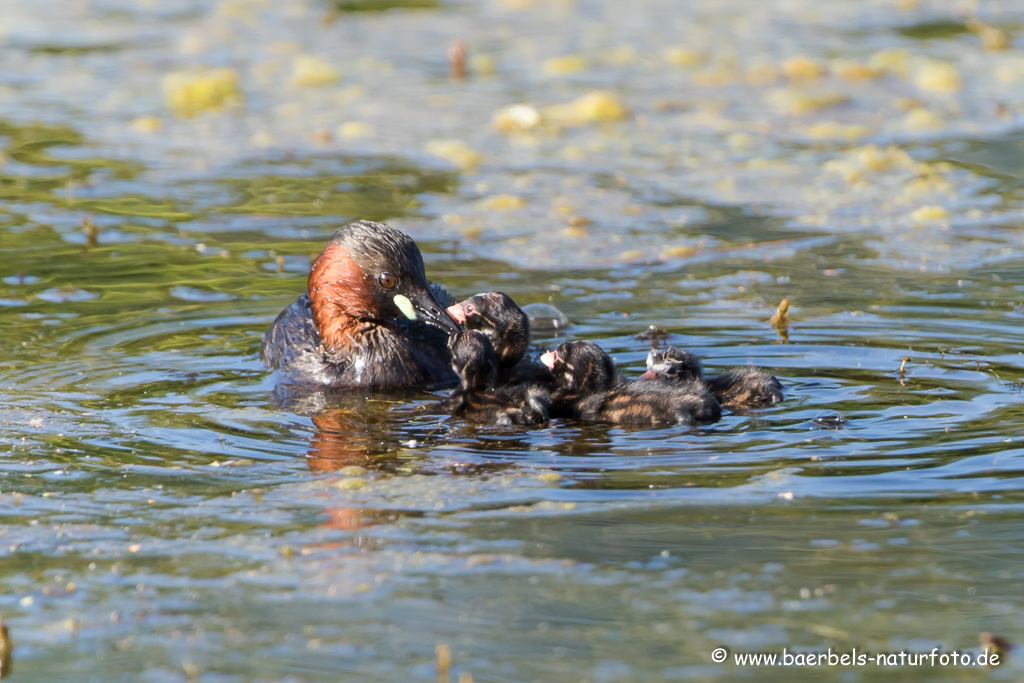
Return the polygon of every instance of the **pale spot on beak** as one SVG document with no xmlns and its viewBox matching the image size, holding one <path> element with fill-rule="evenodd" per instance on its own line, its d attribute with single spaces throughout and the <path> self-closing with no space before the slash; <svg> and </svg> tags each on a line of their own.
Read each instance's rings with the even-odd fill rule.
<svg viewBox="0 0 1024 683">
<path fill-rule="evenodd" d="M 540 355 L 540 362 L 550 369 L 553 369 L 557 356 L 554 351 L 550 351 Z"/>
<path fill-rule="evenodd" d="M 395 304 L 406 317 L 411 320 L 417 320 L 417 313 L 410 299 L 403 295 L 399 294 L 394 296 L 393 300 Z"/>
</svg>

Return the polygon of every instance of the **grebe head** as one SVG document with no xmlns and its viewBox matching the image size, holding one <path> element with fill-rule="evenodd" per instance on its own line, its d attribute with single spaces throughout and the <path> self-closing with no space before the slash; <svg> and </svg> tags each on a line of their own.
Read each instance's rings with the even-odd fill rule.
<svg viewBox="0 0 1024 683">
<path fill-rule="evenodd" d="M 683 381 L 691 379 L 702 379 L 703 375 L 702 367 L 698 358 L 685 350 L 670 347 L 662 351 L 650 350 L 647 360 L 647 371 L 641 376 L 640 380 L 647 380 L 659 378 L 677 381 Z"/>
<path fill-rule="evenodd" d="M 490 292 L 475 295 L 448 308 L 447 312 L 456 322 L 464 323 L 467 329 L 480 331 L 487 335 L 497 355 L 499 366 L 510 367 L 519 362 L 525 354 L 529 343 L 529 320 L 527 316 L 508 295 L 498 292 Z"/>
<path fill-rule="evenodd" d="M 357 221 L 336 231 L 322 253 L 313 264 L 308 279 L 308 288 L 314 320 L 323 341 L 328 348 L 344 346 L 346 329 L 357 322 L 369 322 L 396 328 L 411 321 L 420 321 L 448 332 L 458 331 L 459 327 L 436 301 L 429 291 L 421 254 L 413 239 L 383 223 Z"/>
<path fill-rule="evenodd" d="M 581 396 L 610 389 L 618 380 L 618 371 L 612 358 L 595 344 L 586 340 L 561 344 L 555 351 L 549 351 L 540 357 L 541 362 L 551 370 L 557 386 L 561 389 Z"/>
</svg>

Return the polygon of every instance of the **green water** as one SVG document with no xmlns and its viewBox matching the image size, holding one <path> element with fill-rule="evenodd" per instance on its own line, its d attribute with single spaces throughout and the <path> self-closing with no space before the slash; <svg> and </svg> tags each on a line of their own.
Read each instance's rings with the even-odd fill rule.
<svg viewBox="0 0 1024 683">
<path fill-rule="evenodd" d="M 1022 589 L 1024 316 L 1023 51 L 985 51 L 955 3 L 673 2 L 148 2 L 94 0 L 6 7 L 0 30 L 0 508 L 0 616 L 11 631 L 16 681 L 437 681 L 435 646 L 451 648 L 451 680 L 575 682 L 710 680 L 1020 680 L 1013 654 L 1002 667 L 822 667 L 769 669 L 712 662 L 711 652 L 978 650 L 982 631 L 1024 642 Z M 653 323 L 671 332 L 669 342 L 697 352 L 710 372 L 746 363 L 772 368 L 787 388 L 783 404 L 697 430 L 636 431 L 556 421 L 543 430 L 510 430 L 459 422 L 437 411 L 436 397 L 339 401 L 281 396 L 256 357 L 263 331 L 303 289 L 310 261 L 335 228 L 357 218 L 389 221 L 419 241 L 431 276 L 460 296 L 501 289 L 521 303 L 553 303 L 574 323 L 564 337 L 600 340 L 628 374 L 639 374 L 651 343 L 635 337 Z M 543 109 L 598 89 L 612 91 L 630 111 L 625 120 L 502 135 L 491 124 L 495 111 L 525 101 Z M 235 68 L 242 98 L 236 107 L 182 119 L 164 105 L 163 75 L 201 67 Z M 842 59 L 870 64 L 880 51 L 905 51 L 905 68 L 853 82 L 840 76 Z M 291 60 L 301 53 L 333 64 L 341 80 L 317 87 L 295 86 Z M 1014 31 L 1024 14 L 1008 0 L 979 7 L 980 19 Z M 462 168 L 429 152 L 437 140 L 458 140 L 481 157 Z M 467 43 L 469 79 L 449 81 L 445 53 L 453 38 Z M 805 54 L 825 69 L 811 84 L 785 76 L 784 61 Z M 937 63 L 953 64 L 963 82 L 952 92 L 935 91 L 924 76 Z M 799 112 L 778 103 L 842 92 L 845 104 Z M 787 344 L 767 322 L 783 297 L 794 305 Z M 552 75 L 546 59 L 580 55 L 583 71 Z M 681 66 L 664 56 L 673 47 L 695 51 L 697 63 Z M 862 126 L 861 140 L 827 133 L 836 126 Z M 767 85 L 748 75 L 765 63 L 777 72 Z"/>
</svg>

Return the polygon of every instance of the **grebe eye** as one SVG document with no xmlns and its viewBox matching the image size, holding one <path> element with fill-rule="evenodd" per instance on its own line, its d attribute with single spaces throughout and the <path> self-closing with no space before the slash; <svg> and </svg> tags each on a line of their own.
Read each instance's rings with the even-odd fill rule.
<svg viewBox="0 0 1024 683">
<path fill-rule="evenodd" d="M 382 273 L 377 277 L 378 284 L 382 287 L 387 290 L 393 289 L 397 284 L 397 278 L 393 275 L 389 273 Z"/>
</svg>

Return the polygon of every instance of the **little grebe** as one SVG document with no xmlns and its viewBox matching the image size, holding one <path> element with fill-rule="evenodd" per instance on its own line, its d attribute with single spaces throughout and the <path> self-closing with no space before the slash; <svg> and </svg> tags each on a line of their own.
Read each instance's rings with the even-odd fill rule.
<svg viewBox="0 0 1024 683">
<path fill-rule="evenodd" d="M 510 425 L 539 425 L 547 423 L 550 396 L 544 389 L 530 385 L 496 385 L 498 370 L 498 357 L 486 335 L 478 331 L 467 331 L 451 336 L 448 343 L 452 360 L 452 367 L 459 376 L 460 384 L 442 404 L 455 416 L 474 421 Z"/>
<path fill-rule="evenodd" d="M 520 384 L 526 382 L 534 382 L 549 388 L 552 381 L 550 370 L 535 360 L 525 357 L 530 338 L 530 327 L 528 315 L 507 295 L 500 292 L 489 292 L 475 295 L 446 309 L 453 319 L 464 324 L 467 329 L 479 331 L 486 335 L 497 355 L 498 367 L 498 384 Z"/>
<path fill-rule="evenodd" d="M 292 384 L 311 384 L 379 390 L 450 385 L 457 379 L 449 366 L 446 345 L 448 334 L 460 329 L 439 304 L 426 278 L 421 253 L 412 238 L 382 223 L 358 221 L 339 229 L 313 264 L 308 279 L 308 291 L 280 313 L 264 337 L 260 355 L 267 368 L 281 371 Z"/>
<path fill-rule="evenodd" d="M 767 407 L 783 400 L 782 386 L 778 379 L 762 369 L 754 367 L 737 367 L 711 379 L 704 379 L 701 366 L 696 357 L 685 350 L 670 348 L 660 351 L 651 350 L 647 360 L 648 370 L 641 379 L 658 379 L 668 381 L 702 380 L 710 392 L 723 407 L 733 410 L 743 410 Z"/>
<path fill-rule="evenodd" d="M 552 399 L 553 414 L 564 415 L 585 421 L 604 422 L 639 427 L 651 427 L 668 424 L 690 425 L 717 421 L 722 413 L 719 404 L 698 379 L 678 383 L 659 380 L 640 382 L 622 379 L 612 359 L 593 342 L 580 341 L 561 345 L 554 351 L 541 355 L 541 362 L 551 369 L 555 384 Z"/>
</svg>

